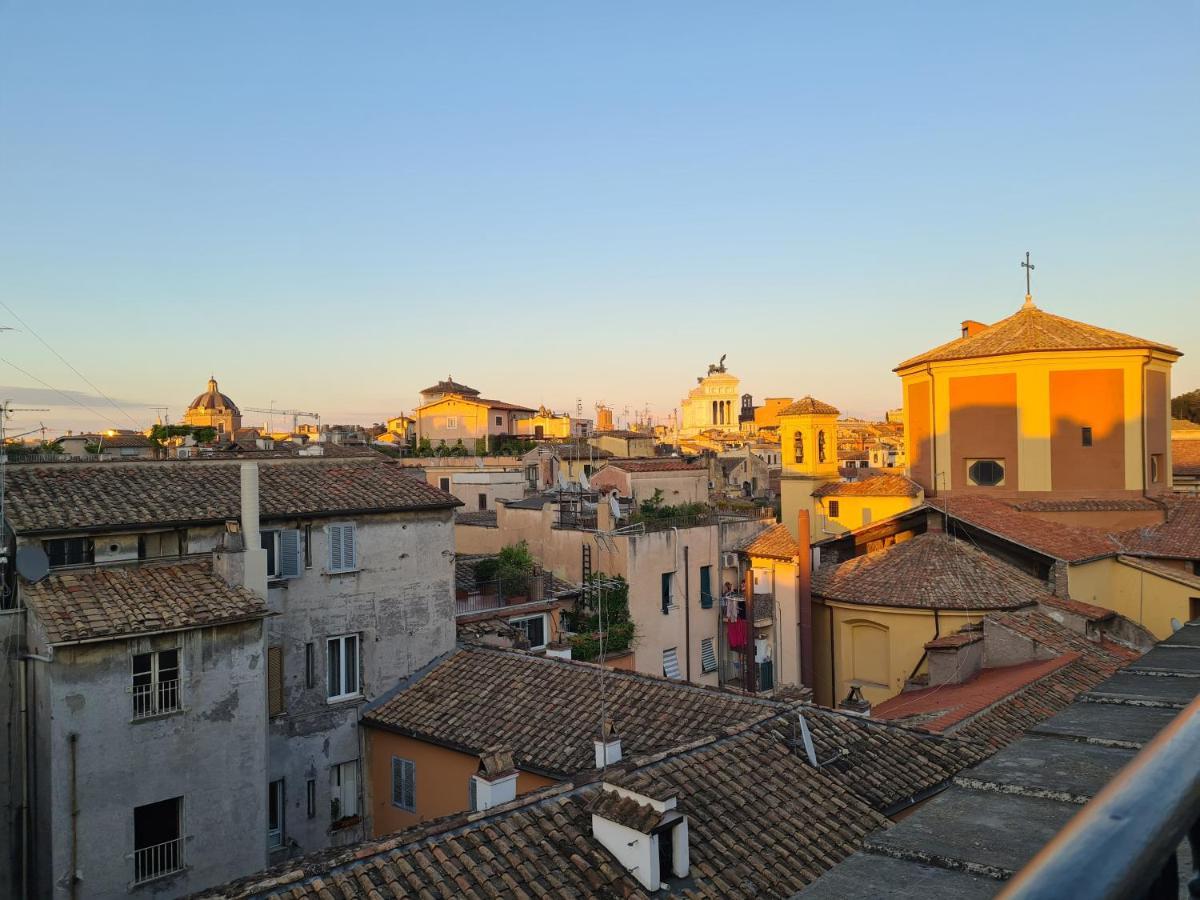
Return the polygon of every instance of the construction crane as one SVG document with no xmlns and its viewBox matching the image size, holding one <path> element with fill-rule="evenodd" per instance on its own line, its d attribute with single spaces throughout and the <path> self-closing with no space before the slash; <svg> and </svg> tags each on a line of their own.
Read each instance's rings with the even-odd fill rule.
<svg viewBox="0 0 1200 900">
<path fill-rule="evenodd" d="M 269 422 L 273 430 L 273 416 L 276 414 L 291 415 L 293 423 L 292 428 L 292 433 L 296 433 L 298 426 L 298 419 L 302 417 L 316 420 L 318 433 L 320 433 L 320 423 L 321 417 L 319 413 L 303 411 L 295 409 L 285 409 L 275 408 L 273 405 L 269 408 L 257 408 L 247 407 L 244 411 L 251 412 L 267 413 L 272 418 Z"/>
</svg>

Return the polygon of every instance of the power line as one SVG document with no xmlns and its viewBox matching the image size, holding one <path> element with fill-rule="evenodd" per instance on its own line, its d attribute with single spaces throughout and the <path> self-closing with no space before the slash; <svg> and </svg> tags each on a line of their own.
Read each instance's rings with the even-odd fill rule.
<svg viewBox="0 0 1200 900">
<path fill-rule="evenodd" d="M 44 346 L 56 357 L 96 392 L 100 396 L 121 413 L 140 431 L 141 426 L 129 413 L 109 397 L 97 386 L 41 337 L 39 333 L 29 325 L 4 301 L 0 300 L 0 305 L 10 314 Z"/>
<path fill-rule="evenodd" d="M 81 407 L 98 418 L 116 425 L 116 421 L 85 404 L 77 398 L 73 397 L 6 359 L 0 357 L 0 361 L 26 376 L 58 394 L 68 401 Z"/>
</svg>

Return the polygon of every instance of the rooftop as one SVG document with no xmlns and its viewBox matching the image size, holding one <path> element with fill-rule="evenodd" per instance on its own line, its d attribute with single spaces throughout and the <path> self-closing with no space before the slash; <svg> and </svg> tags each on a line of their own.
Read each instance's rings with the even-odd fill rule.
<svg viewBox="0 0 1200 900">
<path fill-rule="evenodd" d="M 652 459 L 609 459 L 605 467 L 613 467 L 629 473 L 637 473 L 671 471 L 682 471 L 705 472 L 705 466 L 676 458 L 654 458 Z"/>
<path fill-rule="evenodd" d="M 927 532 L 874 553 L 853 558 L 844 562 L 822 566 L 813 573 L 812 593 L 831 600 L 868 605 L 934 609 L 985 610 L 1007 610 L 1036 603 L 1045 598 L 1048 592 L 1042 583 L 1009 565 L 991 557 L 967 543 L 940 532 Z"/>
<path fill-rule="evenodd" d="M 211 561 L 177 564 L 155 564 L 53 573 L 39 583 L 22 585 L 23 600 L 45 629 L 50 644 L 107 639 L 209 626 L 267 616 L 265 602 L 245 589 L 232 587 L 212 572 Z"/>
<path fill-rule="evenodd" d="M 215 523 L 240 517 L 240 463 L 178 460 L 84 465 L 15 465 L 8 470 L 6 489 L 6 518 L 16 532 L 27 534 L 109 529 L 121 526 Z M 379 457 L 372 459 L 307 459 L 263 460 L 260 464 L 260 514 L 265 520 L 297 516 L 446 509 L 461 505 L 460 501 L 416 478 L 403 474 L 400 467 Z"/>
<path fill-rule="evenodd" d="M 206 391 L 196 396 L 189 406 L 188 410 L 212 411 L 217 412 L 226 412 L 236 415 L 240 415 L 240 411 L 234 402 L 226 395 L 220 392 L 216 379 L 210 376 Z"/>
<path fill-rule="evenodd" d="M 808 394 L 780 410 L 777 416 L 781 417 L 795 415 L 839 415 L 840 411 L 836 407 L 816 399 Z"/>
<path fill-rule="evenodd" d="M 420 391 L 421 394 L 445 393 L 454 393 L 466 396 L 477 396 L 481 393 L 473 388 L 460 383 L 455 382 L 449 375 L 446 379 L 441 381 Z"/>
<path fill-rule="evenodd" d="M 1054 522 L 1023 512 L 1011 503 L 986 497 L 968 495 L 951 499 L 935 498 L 926 501 L 928 506 L 947 511 L 954 518 L 1052 558 L 1070 562 L 1080 562 L 1112 555 L 1121 549 L 1120 542 L 1100 530 L 1058 522 Z"/>
<path fill-rule="evenodd" d="M 915 498 L 921 496 L 921 487 L 905 476 L 897 474 L 874 474 L 861 480 L 851 481 L 831 482 L 820 486 L 812 492 L 812 496 L 898 496 Z"/>
<path fill-rule="evenodd" d="M 968 337 L 961 337 L 900 363 L 894 372 L 925 363 L 978 358 L 1020 353 L 1083 350 L 1143 349 L 1157 351 L 1177 356 L 1182 354 L 1174 347 L 1050 314 L 1030 304 L 1010 316 L 980 330 Z"/>
<path fill-rule="evenodd" d="M 796 558 L 798 551 L 798 546 L 786 524 L 778 523 L 745 540 L 737 549 L 750 556 L 754 556 L 788 560 Z"/>
<path fill-rule="evenodd" d="M 1200 476 L 1200 440 L 1173 440 L 1171 448 L 1173 473 L 1176 477 L 1181 476 Z"/>
</svg>

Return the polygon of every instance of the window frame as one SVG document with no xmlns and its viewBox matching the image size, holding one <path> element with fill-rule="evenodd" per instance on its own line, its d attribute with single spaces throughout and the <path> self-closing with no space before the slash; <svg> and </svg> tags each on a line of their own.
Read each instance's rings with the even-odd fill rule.
<svg viewBox="0 0 1200 900">
<path fill-rule="evenodd" d="M 183 796 L 181 795 L 133 807 L 133 836 L 132 849 L 133 875 L 132 886 L 141 885 L 167 877 L 185 869 L 184 851 L 185 847 Z M 137 829 L 138 810 L 145 810 L 163 803 L 173 803 L 175 808 L 175 837 L 152 844 L 138 846 Z M 139 855 L 173 843 L 177 845 L 173 852 L 173 866 L 154 871 L 152 874 L 139 873 L 139 865 L 146 865 L 145 857 L 139 861 Z M 159 854 L 152 854 L 148 859 L 153 860 Z"/>
<path fill-rule="evenodd" d="M 828 500 L 827 502 L 828 514 L 830 518 L 839 518 L 840 514 L 840 502 L 837 500 Z"/>
<path fill-rule="evenodd" d="M 1092 426 L 1081 426 L 1081 446 L 1084 447 L 1089 448 L 1094 446 L 1094 438 Z"/>
<path fill-rule="evenodd" d="M 969 458 L 965 460 L 966 466 L 966 476 L 968 486 L 989 488 L 994 487 L 1002 487 L 1006 485 L 1007 471 L 1006 460 L 1002 458 Z M 998 480 L 990 482 L 978 480 L 971 470 L 984 462 L 998 467 L 1000 474 Z"/>
<path fill-rule="evenodd" d="M 671 609 L 673 605 L 674 571 L 662 573 L 661 578 L 661 610 L 663 615 L 669 615 Z"/>
<path fill-rule="evenodd" d="M 412 813 L 416 812 L 415 794 L 416 790 L 416 764 L 413 760 L 393 755 L 391 759 L 391 806 Z M 405 778 L 404 774 L 406 766 L 409 773 L 409 782 L 411 789 L 407 798 L 405 796 Z M 399 764 L 400 780 L 400 802 L 397 802 L 397 764 Z M 403 800 L 410 801 L 406 804 Z"/>
<path fill-rule="evenodd" d="M 50 569 L 65 568 L 88 565 L 94 565 L 95 553 L 95 543 L 93 538 L 87 537 L 65 537 L 42 540 L 42 547 L 48 558 Z M 57 563 L 53 561 L 54 555 L 51 549 L 52 544 L 62 546 L 64 559 L 68 556 L 67 547 L 76 543 L 81 547 L 81 558 L 79 562 L 66 561 Z"/>
<path fill-rule="evenodd" d="M 326 638 L 326 702 L 330 704 L 362 698 L 362 672 L 361 637 L 359 633 L 349 633 Z M 345 647 L 352 641 L 355 649 L 355 664 L 354 669 L 355 683 L 353 691 L 345 691 L 346 659 Z M 331 648 L 336 643 L 338 647 L 338 693 L 333 693 L 331 662 Z"/>
<path fill-rule="evenodd" d="M 445 426 L 447 430 L 458 430 L 458 416 L 447 416 L 445 420 L 446 424 Z"/>
<path fill-rule="evenodd" d="M 530 615 L 513 618 L 508 620 L 507 624 L 515 628 L 519 628 L 526 633 L 526 638 L 530 641 L 530 650 L 538 650 L 543 649 L 549 644 L 549 624 L 546 613 L 538 613 Z M 523 627 L 524 623 L 538 619 L 541 623 L 543 643 L 539 644 L 534 644 L 527 629 Z"/>
<path fill-rule="evenodd" d="M 332 522 L 325 526 L 326 539 L 328 544 L 326 558 L 327 567 L 325 571 L 329 574 L 344 574 L 359 571 L 359 557 L 357 543 L 357 528 L 355 522 Z M 335 543 L 340 543 L 339 551 L 342 557 L 340 566 L 335 565 Z M 344 537 L 345 533 L 350 533 L 349 560 L 347 560 L 346 545 Z"/>
<path fill-rule="evenodd" d="M 451 483 L 451 478 L 443 476 L 439 476 L 439 489 L 446 493 L 450 493 Z"/>
<path fill-rule="evenodd" d="M 286 808 L 285 795 L 285 780 L 281 778 L 268 782 L 267 810 L 268 816 L 267 840 L 269 850 L 280 849 L 285 843 L 285 812 Z M 271 826 L 271 820 L 274 815 L 276 820 L 274 829 Z M 272 799 L 272 790 L 276 794 Z"/>
<path fill-rule="evenodd" d="M 361 781 L 358 758 L 329 765 L 331 793 L 330 800 L 331 824 L 356 817 L 361 815 L 359 792 L 361 787 Z M 353 803 L 353 810 L 348 812 L 342 805 L 342 801 L 346 798 L 343 772 L 353 772 L 353 790 L 349 798 Z M 334 815 L 333 804 L 338 803 L 338 815 Z M 335 788 L 335 773 L 336 775 L 336 791 Z"/>
<path fill-rule="evenodd" d="M 133 702 L 132 721 L 142 721 L 163 716 L 177 714 L 183 711 L 182 694 L 182 649 L 177 645 L 173 647 L 130 654 L 130 692 Z M 175 653 L 174 678 L 163 679 L 161 675 L 163 671 L 161 655 Z M 147 672 L 137 672 L 137 659 L 149 656 L 150 666 Z M 147 711 L 139 712 L 139 700 L 142 696 L 149 700 Z M 136 679 L 141 675 L 147 675 L 150 679 L 140 686 Z M 138 687 L 149 689 L 139 693 Z M 172 667 L 168 666 L 165 671 L 172 672 Z"/>
</svg>

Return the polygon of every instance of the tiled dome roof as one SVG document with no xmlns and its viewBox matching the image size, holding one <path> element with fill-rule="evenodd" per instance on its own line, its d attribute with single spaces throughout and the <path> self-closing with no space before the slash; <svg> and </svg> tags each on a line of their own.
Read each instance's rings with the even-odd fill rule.
<svg viewBox="0 0 1200 900">
<path fill-rule="evenodd" d="M 779 416 L 800 415 L 840 415 L 839 410 L 831 405 L 815 399 L 808 394 L 780 411 Z"/>
<path fill-rule="evenodd" d="M 194 410 L 230 412 L 235 415 L 240 415 L 240 411 L 236 404 L 226 395 L 220 392 L 215 378 L 209 378 L 207 390 L 196 397 L 189 406 L 189 411 Z"/>
</svg>

